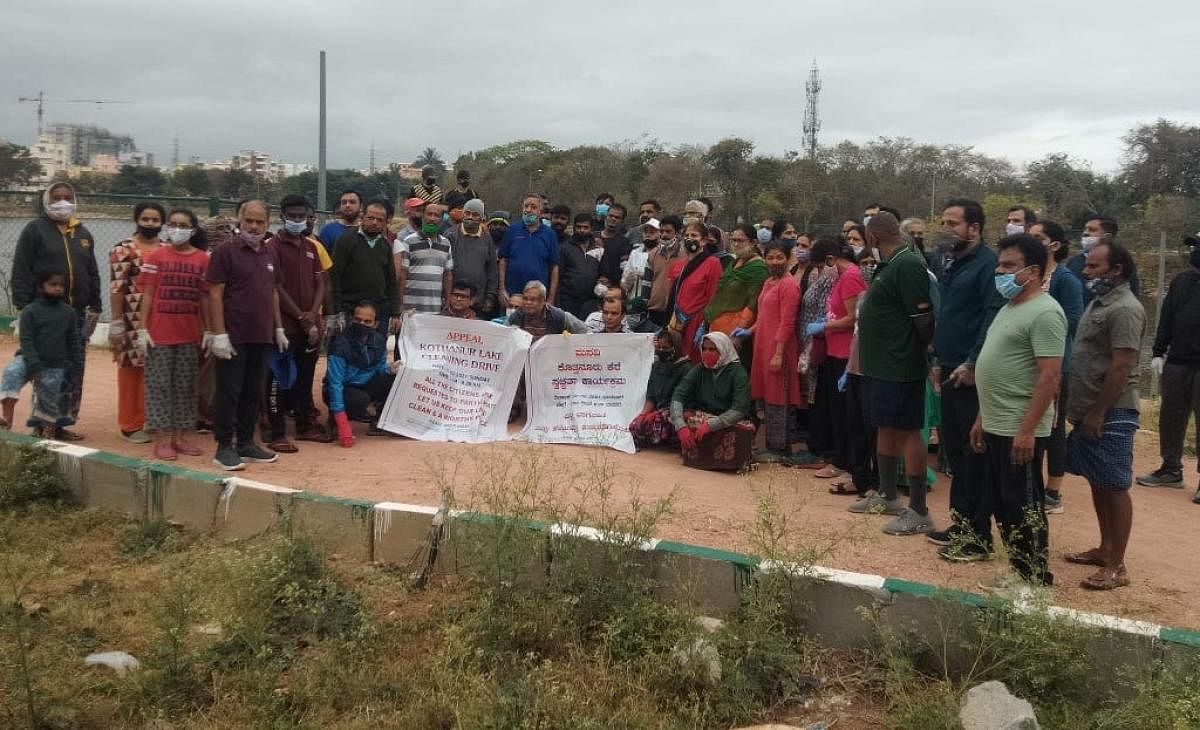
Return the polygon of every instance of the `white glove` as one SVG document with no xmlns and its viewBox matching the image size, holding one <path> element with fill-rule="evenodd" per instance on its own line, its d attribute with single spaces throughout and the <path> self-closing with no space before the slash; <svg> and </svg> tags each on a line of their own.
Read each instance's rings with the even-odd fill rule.
<svg viewBox="0 0 1200 730">
<path fill-rule="evenodd" d="M 1161 376 L 1163 371 L 1164 363 L 1164 358 L 1160 356 L 1152 357 L 1151 363 L 1150 363 L 1152 372 L 1157 376 Z"/>
<path fill-rule="evenodd" d="M 19 323 L 21 312 L 21 310 L 17 310 L 15 315 L 12 321 L 12 335 L 14 338 L 19 340 Z"/>
<path fill-rule="evenodd" d="M 237 354 L 232 345 L 227 333 L 213 335 L 209 347 L 210 354 L 220 359 L 230 359 Z"/>
<path fill-rule="evenodd" d="M 403 366 L 403 362 L 398 360 L 394 360 L 389 366 L 390 371 L 393 375 L 397 374 L 401 370 Z"/>
<path fill-rule="evenodd" d="M 289 343 L 288 339 L 283 328 L 276 328 L 274 331 L 274 339 L 278 349 L 281 353 L 288 349 Z"/>
<path fill-rule="evenodd" d="M 326 315 L 325 320 L 325 325 L 327 336 L 332 337 L 342 333 L 346 327 L 346 317 L 344 313 Z"/>
<path fill-rule="evenodd" d="M 136 331 L 135 347 L 144 358 L 149 348 L 154 347 L 154 343 L 148 330 L 143 328 Z"/>
<path fill-rule="evenodd" d="M 595 296 L 599 298 L 604 296 L 607 292 L 608 288 L 605 284 L 601 283 L 597 283 L 594 287 L 593 292 Z"/>
</svg>

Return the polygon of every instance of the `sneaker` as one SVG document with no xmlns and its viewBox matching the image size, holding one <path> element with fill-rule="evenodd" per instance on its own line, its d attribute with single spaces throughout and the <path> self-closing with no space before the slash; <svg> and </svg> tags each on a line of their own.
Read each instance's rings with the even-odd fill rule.
<svg viewBox="0 0 1200 730">
<path fill-rule="evenodd" d="M 215 465 L 227 471 L 235 471 L 245 469 L 244 461 L 232 447 L 226 446 L 224 447 L 219 447 L 213 460 Z"/>
<path fill-rule="evenodd" d="M 960 542 L 956 544 L 949 544 L 936 551 L 939 557 L 950 562 L 958 562 L 962 563 L 986 561 L 992 557 L 990 550 L 986 547 L 975 542 Z"/>
<path fill-rule="evenodd" d="M 849 512 L 860 514 L 868 514 L 901 515 L 906 509 L 901 500 L 897 499 L 889 501 L 881 494 L 874 490 L 869 490 L 864 498 L 858 500 L 847 508 Z"/>
<path fill-rule="evenodd" d="M 131 443 L 140 444 L 144 444 L 152 441 L 152 437 L 143 430 L 139 429 L 131 432 L 121 431 L 121 435 L 123 439 Z"/>
<path fill-rule="evenodd" d="M 1162 487 L 1178 489 L 1182 489 L 1184 484 L 1181 472 L 1161 468 L 1149 474 L 1137 477 L 1136 482 L 1140 485 L 1150 487 Z"/>
<path fill-rule="evenodd" d="M 1048 492 L 1044 495 L 1044 510 L 1046 514 L 1062 514 L 1064 511 L 1061 495 L 1056 496 Z"/>
<path fill-rule="evenodd" d="M 935 531 L 929 532 L 926 536 L 927 540 L 934 544 L 942 546 L 949 546 L 961 533 L 961 529 L 956 525 L 953 524 L 945 530 Z"/>
<path fill-rule="evenodd" d="M 267 450 L 255 444 L 244 447 L 238 447 L 237 454 L 242 460 L 254 463 L 274 463 L 278 458 L 276 453 Z"/>
<path fill-rule="evenodd" d="M 883 533 L 898 536 L 906 536 L 931 532 L 933 526 L 931 518 L 928 514 L 923 516 L 911 509 L 905 509 L 898 516 L 883 527 Z"/>
</svg>

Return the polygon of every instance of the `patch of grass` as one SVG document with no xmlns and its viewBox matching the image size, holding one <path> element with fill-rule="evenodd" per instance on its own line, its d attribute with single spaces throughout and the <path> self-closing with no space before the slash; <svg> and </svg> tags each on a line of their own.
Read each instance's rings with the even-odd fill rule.
<svg viewBox="0 0 1200 730">
<path fill-rule="evenodd" d="M 0 510 L 15 511 L 26 511 L 38 506 L 59 507 L 74 504 L 76 500 L 58 471 L 55 455 L 44 447 L 25 444 L 21 444 L 13 450 L 0 450 Z"/>
<path fill-rule="evenodd" d="M 179 535 L 177 529 L 164 519 L 138 521 L 135 525 L 130 526 L 123 534 L 121 542 L 121 552 L 128 556 L 137 558 L 171 552 L 179 547 Z"/>
</svg>

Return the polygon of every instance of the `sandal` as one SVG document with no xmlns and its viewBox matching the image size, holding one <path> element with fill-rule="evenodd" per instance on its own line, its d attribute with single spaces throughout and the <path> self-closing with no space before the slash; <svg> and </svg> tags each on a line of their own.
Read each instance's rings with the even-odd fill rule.
<svg viewBox="0 0 1200 730">
<path fill-rule="evenodd" d="M 851 481 L 843 480 L 832 482 L 828 490 L 830 494 L 842 496 L 858 496 L 857 488 L 854 487 Z"/>
<path fill-rule="evenodd" d="M 815 474 L 815 477 L 824 479 L 831 478 L 841 477 L 845 472 L 839 468 L 832 464 L 828 464 Z"/>
<path fill-rule="evenodd" d="M 296 453 L 299 451 L 298 447 L 290 441 L 286 439 L 282 439 L 273 441 L 269 444 L 269 448 L 276 453 L 283 453 L 287 454 Z"/>
<path fill-rule="evenodd" d="M 172 442 L 171 446 L 177 453 L 189 456 L 198 456 L 203 454 L 202 450 L 187 440 L 180 439 L 180 440 Z"/>
<path fill-rule="evenodd" d="M 1080 565 L 1087 565 L 1101 567 L 1105 567 L 1106 563 L 1098 554 L 1098 548 L 1085 551 L 1065 554 L 1064 558 L 1067 562 Z"/>
<path fill-rule="evenodd" d="M 1081 586 L 1086 589 L 1100 591 L 1112 590 L 1119 587 L 1129 586 L 1130 581 L 1124 565 L 1115 569 L 1103 568 L 1092 575 L 1087 577 L 1081 581 Z"/>
<path fill-rule="evenodd" d="M 177 459 L 177 451 L 172 445 L 165 443 L 160 443 L 155 445 L 153 453 L 154 453 L 155 458 L 166 461 L 173 461 Z"/>
</svg>

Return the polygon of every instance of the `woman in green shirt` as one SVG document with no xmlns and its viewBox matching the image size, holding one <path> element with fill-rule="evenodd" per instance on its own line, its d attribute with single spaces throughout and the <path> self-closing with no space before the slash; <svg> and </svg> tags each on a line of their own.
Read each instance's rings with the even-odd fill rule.
<svg viewBox="0 0 1200 730">
<path fill-rule="evenodd" d="M 751 408 L 749 378 L 729 337 L 717 331 L 704 336 L 701 345 L 701 363 L 692 367 L 675 389 L 670 405 L 670 420 L 678 436 L 685 465 L 714 470 L 738 470 L 749 464 L 755 427 L 747 418 Z"/>
</svg>

